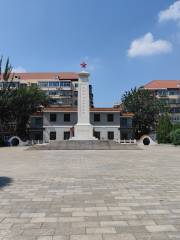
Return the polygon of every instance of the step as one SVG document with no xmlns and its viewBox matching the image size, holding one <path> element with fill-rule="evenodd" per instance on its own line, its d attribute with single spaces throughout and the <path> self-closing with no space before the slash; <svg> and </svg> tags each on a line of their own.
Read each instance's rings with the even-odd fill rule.
<svg viewBox="0 0 180 240">
<path fill-rule="evenodd" d="M 70 140 L 72 141 L 66 140 L 68 141 L 55 141 L 45 145 L 35 145 L 29 148 L 28 150 L 140 150 L 140 147 L 135 144 L 122 144 L 112 141 L 105 141 L 81 140 L 75 140 L 77 141 Z"/>
</svg>

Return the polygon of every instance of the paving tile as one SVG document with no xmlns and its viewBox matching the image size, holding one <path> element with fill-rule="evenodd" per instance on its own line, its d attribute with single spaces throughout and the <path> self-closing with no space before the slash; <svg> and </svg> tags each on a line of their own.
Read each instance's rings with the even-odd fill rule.
<svg viewBox="0 0 180 240">
<path fill-rule="evenodd" d="M 107 234 L 103 235 L 103 240 L 136 240 L 136 238 L 131 234 L 108 234 L 106 235 Z"/>
<path fill-rule="evenodd" d="M 1 175 L 12 178 L 12 184 L 0 189 L 0 240 L 50 240 L 122 240 L 162 240 L 179 239 L 180 233 L 180 169 L 179 164 L 180 148 L 176 148 L 167 146 L 156 146 L 146 148 L 142 151 L 28 151 L 24 151 L 24 148 L 0 148 L 0 155 Z"/>
<path fill-rule="evenodd" d="M 172 225 L 158 225 L 154 226 L 146 226 L 146 229 L 150 232 L 166 232 L 177 231 L 175 227 Z"/>
<path fill-rule="evenodd" d="M 70 238 L 70 240 L 103 240 L 101 235 L 72 235 Z"/>
<path fill-rule="evenodd" d="M 88 234 L 96 234 L 111 233 L 116 233 L 116 232 L 115 228 L 111 227 L 103 227 L 99 228 L 86 228 L 87 235 Z"/>
</svg>

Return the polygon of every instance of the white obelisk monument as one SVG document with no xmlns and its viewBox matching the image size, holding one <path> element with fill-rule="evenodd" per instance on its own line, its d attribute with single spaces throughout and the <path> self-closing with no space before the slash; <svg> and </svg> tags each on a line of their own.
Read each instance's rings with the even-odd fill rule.
<svg viewBox="0 0 180 240">
<path fill-rule="evenodd" d="M 88 72 L 84 71 L 83 71 L 79 73 L 78 88 L 78 119 L 77 123 L 74 127 L 74 137 L 70 138 L 73 140 L 96 140 L 95 136 L 94 138 L 93 135 L 93 127 L 90 123 L 90 110 L 89 91 L 89 78 L 90 74 Z M 81 67 L 85 69 L 87 64 L 82 62 Z"/>
</svg>

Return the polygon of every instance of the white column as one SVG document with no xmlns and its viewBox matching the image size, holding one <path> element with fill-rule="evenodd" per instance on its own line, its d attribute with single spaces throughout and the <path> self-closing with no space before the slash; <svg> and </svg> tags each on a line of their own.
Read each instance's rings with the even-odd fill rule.
<svg viewBox="0 0 180 240">
<path fill-rule="evenodd" d="M 75 136 L 71 139 L 74 140 L 95 140 L 97 139 L 93 137 L 93 127 L 90 123 L 90 116 L 89 91 L 89 75 L 91 75 L 87 72 L 81 72 L 80 74 L 79 72 L 78 89 L 78 121 L 74 128 L 74 130 Z"/>
<path fill-rule="evenodd" d="M 81 72 L 80 74 L 79 72 L 78 90 L 78 124 L 88 124 L 90 123 L 89 102 L 89 81 L 88 76 L 89 78 L 89 73 L 85 72 Z"/>
</svg>

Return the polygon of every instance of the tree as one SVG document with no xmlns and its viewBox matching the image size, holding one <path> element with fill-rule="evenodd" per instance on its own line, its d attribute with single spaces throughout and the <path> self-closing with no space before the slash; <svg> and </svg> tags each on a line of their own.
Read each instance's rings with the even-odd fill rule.
<svg viewBox="0 0 180 240">
<path fill-rule="evenodd" d="M 153 130 L 156 128 L 157 123 L 160 112 L 164 111 L 164 106 L 162 102 L 159 101 L 151 91 L 140 88 L 139 89 L 135 88 L 129 91 L 125 92 L 125 93 L 122 97 L 122 106 L 124 111 L 126 112 L 130 112 L 134 113 L 133 123 L 134 127 L 135 135 L 136 139 L 139 139 L 142 135 L 147 134 L 148 134 Z"/>
<path fill-rule="evenodd" d="M 14 123 L 15 127 L 12 134 L 17 135 L 22 138 L 26 138 L 26 130 L 29 120 L 30 116 L 39 109 L 41 105 L 46 105 L 48 102 L 48 98 L 44 92 L 37 87 L 32 86 L 23 88 L 22 87 L 18 88 L 11 88 L 13 81 L 14 75 L 12 72 L 12 67 L 10 63 L 8 58 L 6 62 L 4 71 L 2 71 L 2 56 L 0 62 L 0 76 L 5 84 L 4 85 L 3 89 L 0 90 L 0 129 L 6 129 L 9 133 L 11 128 L 8 128 L 10 122 Z"/>
<path fill-rule="evenodd" d="M 30 116 L 35 112 L 38 110 L 40 110 L 41 106 L 44 106 L 48 104 L 48 98 L 44 92 L 37 87 L 35 86 L 31 86 L 29 87 L 16 89 L 12 97 L 12 101 L 13 103 L 11 107 L 14 116 L 14 120 L 16 123 L 16 133 L 19 137 L 24 138 L 26 138 L 26 131 Z"/>
<path fill-rule="evenodd" d="M 176 145 L 180 145 L 180 129 L 177 129 L 171 133 L 171 139 L 173 144 Z"/>
<path fill-rule="evenodd" d="M 162 114 L 159 118 L 158 124 L 157 127 L 157 139 L 158 143 L 170 143 L 171 141 L 171 132 L 173 128 L 173 126 L 170 119 L 169 115 L 166 113 L 167 114 Z"/>
<path fill-rule="evenodd" d="M 5 126 L 7 122 L 11 121 L 11 117 L 12 117 L 10 108 L 11 102 L 11 97 L 13 93 L 13 92 L 11 89 L 11 85 L 13 80 L 12 67 L 12 66 L 9 61 L 9 57 L 6 61 L 4 71 L 2 69 L 3 57 L 1 57 L 0 60 L 0 80 L 3 80 L 5 83 L 3 87 L 0 91 L 0 123 L 2 128 L 4 124 Z"/>
</svg>

